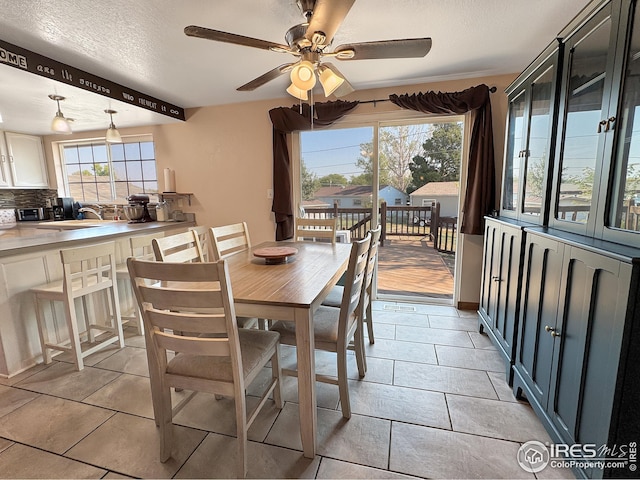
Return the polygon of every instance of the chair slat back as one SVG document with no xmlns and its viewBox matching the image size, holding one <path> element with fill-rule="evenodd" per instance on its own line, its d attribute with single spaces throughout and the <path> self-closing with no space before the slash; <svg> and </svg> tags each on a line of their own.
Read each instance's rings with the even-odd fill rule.
<svg viewBox="0 0 640 480">
<path fill-rule="evenodd" d="M 209 255 L 210 251 L 209 247 L 208 228 L 205 226 L 195 226 L 188 229 L 197 233 L 203 256 L 205 262 L 209 261 Z"/>
<path fill-rule="evenodd" d="M 306 240 L 316 241 L 319 240 L 336 244 L 337 218 L 296 218 L 295 236 L 294 238 L 296 241 L 301 240 Z"/>
<path fill-rule="evenodd" d="M 151 234 L 131 237 L 130 242 L 131 252 L 134 257 L 145 260 L 155 260 L 155 255 L 153 249 L 152 243 L 153 239 L 163 235 L 161 234 L 155 233 Z"/>
<path fill-rule="evenodd" d="M 250 249 L 251 245 L 248 228 L 246 222 L 242 222 L 234 224 L 210 228 L 210 232 L 212 240 L 212 248 L 214 259 L 219 260 L 224 259 L 236 253 Z"/>
<path fill-rule="evenodd" d="M 371 295 L 372 282 L 374 274 L 378 251 L 379 241 L 381 234 L 381 225 L 379 225 L 374 229 L 370 230 L 371 236 L 371 242 L 369 247 L 366 271 L 366 278 L 363 284 L 363 294 Z"/>
<path fill-rule="evenodd" d="M 200 262 L 204 261 L 202 252 L 197 233 L 191 230 L 186 232 L 181 233 L 160 238 L 154 238 L 152 244 L 156 260 L 164 262 L 183 263 Z"/>
<path fill-rule="evenodd" d="M 357 310 L 362 292 L 362 286 L 365 279 L 368 254 L 371 239 L 371 235 L 369 232 L 364 239 L 352 243 L 348 267 L 347 269 L 342 301 L 340 309 L 340 318 L 338 327 L 339 333 L 339 338 L 349 338 L 346 333 L 356 326 L 358 312 Z"/>
<path fill-rule="evenodd" d="M 166 373 L 167 353 L 173 350 L 187 355 L 202 355 L 220 357 L 228 357 L 234 371 L 234 382 L 238 381 L 243 382 L 241 372 L 241 361 L 236 319 L 227 266 L 224 260 L 219 262 L 181 263 L 153 262 L 131 258 L 126 261 L 137 299 L 140 306 L 147 334 L 147 347 L 152 349 L 153 357 L 159 360 L 149 368 L 158 368 L 160 376 Z"/>
<path fill-rule="evenodd" d="M 63 266 L 63 288 L 68 298 L 77 298 L 112 286 L 115 278 L 115 242 L 109 242 L 82 247 L 60 250 L 61 259 Z"/>
</svg>

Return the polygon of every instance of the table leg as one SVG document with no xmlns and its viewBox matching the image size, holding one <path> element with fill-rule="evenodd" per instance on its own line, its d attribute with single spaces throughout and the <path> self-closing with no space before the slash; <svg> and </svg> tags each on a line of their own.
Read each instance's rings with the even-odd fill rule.
<svg viewBox="0 0 640 480">
<path fill-rule="evenodd" d="M 312 311 L 308 309 L 295 309 L 298 382 L 299 411 L 302 445 L 305 458 L 314 458 L 316 452 L 317 436 L 317 407 L 315 385 L 315 361 Z"/>
</svg>

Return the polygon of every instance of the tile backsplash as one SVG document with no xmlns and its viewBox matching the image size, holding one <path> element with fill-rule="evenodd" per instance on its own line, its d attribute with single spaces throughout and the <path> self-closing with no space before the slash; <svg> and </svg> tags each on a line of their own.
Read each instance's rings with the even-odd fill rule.
<svg viewBox="0 0 640 480">
<path fill-rule="evenodd" d="M 49 199 L 53 204 L 58 196 L 57 190 L 47 189 L 0 189 L 0 209 L 30 208 L 43 207 L 46 205 L 46 200 Z"/>
</svg>

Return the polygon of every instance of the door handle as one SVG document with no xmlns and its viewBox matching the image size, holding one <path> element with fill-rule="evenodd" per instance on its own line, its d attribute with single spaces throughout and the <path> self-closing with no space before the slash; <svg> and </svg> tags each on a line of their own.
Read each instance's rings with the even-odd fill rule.
<svg viewBox="0 0 640 480">
<path fill-rule="evenodd" d="M 606 129 L 607 124 L 607 120 L 601 120 L 598 125 L 597 133 L 601 133 L 603 131 L 603 127 L 605 127 Z"/>
<path fill-rule="evenodd" d="M 500 281 L 500 277 L 498 276 L 492 276 L 492 280 L 496 282 L 499 282 Z"/>
<path fill-rule="evenodd" d="M 613 117 L 608 118 L 606 122 L 606 125 L 605 132 L 610 130 L 612 128 L 612 124 L 616 121 L 616 117 L 611 116 Z"/>
<path fill-rule="evenodd" d="M 554 337 L 560 336 L 560 332 L 559 332 L 554 328 L 548 325 L 546 326 L 545 327 L 545 331 L 550 333 L 552 337 L 556 338 Z"/>
</svg>

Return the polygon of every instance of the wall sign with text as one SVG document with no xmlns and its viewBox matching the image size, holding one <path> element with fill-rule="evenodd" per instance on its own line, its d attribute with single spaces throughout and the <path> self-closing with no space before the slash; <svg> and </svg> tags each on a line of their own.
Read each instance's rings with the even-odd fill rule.
<svg viewBox="0 0 640 480">
<path fill-rule="evenodd" d="M 0 63 L 8 65 L 43 77 L 48 78 L 114 99 L 184 121 L 185 117 L 184 109 L 129 88 L 56 61 L 22 48 L 0 40 Z"/>
</svg>

